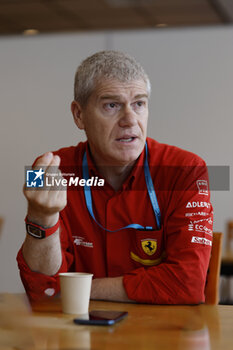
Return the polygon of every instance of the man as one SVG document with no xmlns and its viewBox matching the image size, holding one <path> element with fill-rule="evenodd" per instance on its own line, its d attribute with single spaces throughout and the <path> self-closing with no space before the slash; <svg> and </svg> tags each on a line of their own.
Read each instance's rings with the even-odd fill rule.
<svg viewBox="0 0 233 350">
<path fill-rule="evenodd" d="M 34 164 L 35 170 L 45 166 L 45 176 L 54 167 L 60 167 L 61 175 L 68 169 L 86 180 L 92 176 L 105 179 L 104 186 L 100 189 L 83 187 L 74 189 L 60 190 L 55 187 L 41 191 L 24 188 L 24 193 L 28 202 L 28 209 L 26 221 L 27 232 L 25 241 L 17 257 L 22 280 L 29 297 L 33 300 L 38 300 L 48 296 L 56 295 L 59 291 L 59 282 L 58 273 L 66 271 L 77 271 L 92 272 L 94 276 L 91 293 L 91 299 L 142 302 L 160 304 L 195 304 L 204 302 L 204 289 L 211 248 L 212 234 L 212 209 L 208 187 L 208 176 L 204 161 L 195 155 L 172 146 L 164 145 L 146 137 L 148 114 L 148 101 L 150 94 L 150 82 L 142 67 L 131 57 L 119 52 L 105 51 L 97 53 L 83 61 L 76 72 L 75 83 L 75 96 L 71 106 L 75 124 L 86 132 L 87 142 L 73 147 L 65 148 L 53 153 L 49 152 L 38 158 Z M 42 230 L 45 237 L 38 239 Z"/>
</svg>

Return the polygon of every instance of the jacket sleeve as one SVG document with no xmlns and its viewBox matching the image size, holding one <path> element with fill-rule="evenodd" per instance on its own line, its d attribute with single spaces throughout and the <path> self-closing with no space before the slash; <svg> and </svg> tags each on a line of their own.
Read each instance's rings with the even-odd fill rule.
<svg viewBox="0 0 233 350">
<path fill-rule="evenodd" d="M 123 281 L 125 289 L 129 298 L 138 302 L 158 304 L 198 304 L 205 301 L 204 292 L 207 272 L 211 250 L 212 242 L 213 211 L 210 201 L 210 193 L 208 187 L 208 174 L 206 166 L 202 165 L 187 169 L 179 179 L 179 184 L 178 189 L 173 191 L 163 219 L 163 232 L 164 238 L 165 258 L 159 265 L 147 268 L 141 267 L 124 275 Z"/>
<path fill-rule="evenodd" d="M 56 295 L 60 291 L 59 280 L 59 273 L 68 271 L 73 261 L 73 255 L 69 248 L 68 234 L 66 230 L 63 222 L 60 217 L 60 235 L 62 254 L 62 262 L 61 266 L 59 270 L 55 275 L 51 276 L 46 275 L 38 272 L 31 271 L 24 259 L 22 251 L 22 246 L 19 251 L 17 257 L 18 266 L 20 271 L 20 276 L 26 292 L 28 296 L 31 301 L 37 301 L 45 299 L 48 297 Z"/>
</svg>

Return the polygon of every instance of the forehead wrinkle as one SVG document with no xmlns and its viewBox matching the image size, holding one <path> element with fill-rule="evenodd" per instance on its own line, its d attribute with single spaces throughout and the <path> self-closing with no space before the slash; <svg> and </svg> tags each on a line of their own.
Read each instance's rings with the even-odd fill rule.
<svg viewBox="0 0 233 350">
<path fill-rule="evenodd" d="M 119 100 L 126 101 L 129 99 L 131 100 L 144 97 L 148 99 L 149 97 L 147 93 L 147 91 L 146 86 L 144 81 L 137 81 L 126 83 L 122 83 L 118 81 L 114 80 L 106 80 L 98 83 L 94 91 L 93 92 L 92 97 L 96 100 L 101 101 L 107 99 L 105 100 L 109 100 L 111 99 L 119 101 Z"/>
</svg>

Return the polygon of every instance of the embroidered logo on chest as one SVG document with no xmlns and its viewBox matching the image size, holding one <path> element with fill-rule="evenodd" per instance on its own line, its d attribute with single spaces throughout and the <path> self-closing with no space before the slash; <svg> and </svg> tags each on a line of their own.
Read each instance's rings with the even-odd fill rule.
<svg viewBox="0 0 233 350">
<path fill-rule="evenodd" d="M 82 246 L 90 248 L 93 248 L 93 243 L 91 242 L 86 242 L 84 237 L 78 236 L 73 236 L 74 241 L 74 245 L 75 244 L 78 246 Z"/>
<path fill-rule="evenodd" d="M 143 250 L 146 254 L 150 256 L 154 254 L 156 252 L 157 248 L 157 240 L 155 239 L 144 239 L 142 240 L 141 241 L 141 245 Z"/>
</svg>

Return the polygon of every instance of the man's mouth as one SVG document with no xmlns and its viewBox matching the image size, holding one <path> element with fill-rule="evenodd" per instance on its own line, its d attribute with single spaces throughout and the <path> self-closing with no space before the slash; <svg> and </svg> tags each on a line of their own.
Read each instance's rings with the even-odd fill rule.
<svg viewBox="0 0 233 350">
<path fill-rule="evenodd" d="M 117 141 L 122 142 L 128 143 L 133 141 L 137 138 L 134 136 L 130 137 L 125 137 L 117 139 Z"/>
</svg>

